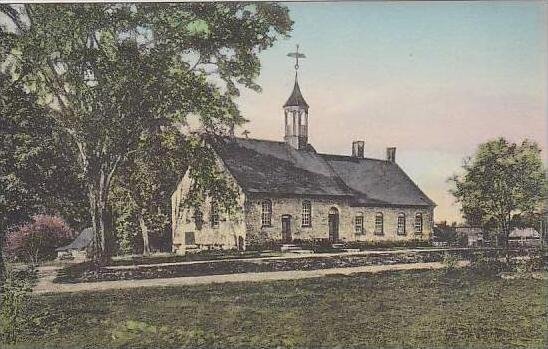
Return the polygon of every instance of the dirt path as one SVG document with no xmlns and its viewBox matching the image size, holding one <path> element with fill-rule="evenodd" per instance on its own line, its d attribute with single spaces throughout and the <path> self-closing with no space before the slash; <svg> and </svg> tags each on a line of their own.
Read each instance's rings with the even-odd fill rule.
<svg viewBox="0 0 548 349">
<path fill-rule="evenodd" d="M 68 284 L 53 283 L 57 270 L 52 267 L 44 271 L 39 282 L 34 289 L 34 293 L 40 294 L 49 293 L 77 292 L 88 291 L 96 291 L 129 288 L 167 286 L 197 285 L 215 283 L 238 282 L 255 282 L 279 280 L 291 280 L 322 277 L 328 275 L 348 275 L 358 273 L 374 273 L 386 271 L 430 269 L 438 269 L 443 268 L 443 264 L 439 262 L 432 262 L 428 263 L 416 263 L 385 265 L 342 268 L 323 269 L 306 271 L 287 271 L 255 273 L 246 273 L 223 275 L 214 275 L 190 277 L 162 278 L 154 279 L 132 280 L 110 281 Z M 466 266 L 470 262 L 464 261 L 459 261 L 458 266 Z"/>
</svg>

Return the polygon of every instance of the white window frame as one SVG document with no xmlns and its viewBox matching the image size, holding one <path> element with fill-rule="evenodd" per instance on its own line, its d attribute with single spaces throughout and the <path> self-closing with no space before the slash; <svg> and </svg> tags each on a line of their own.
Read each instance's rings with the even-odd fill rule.
<svg viewBox="0 0 548 349">
<path fill-rule="evenodd" d="M 219 227 L 220 219 L 218 203 L 215 201 L 211 201 L 210 214 L 210 223 L 212 228 L 217 228 Z"/>
<path fill-rule="evenodd" d="M 312 225 L 312 208 L 311 201 L 307 200 L 306 200 L 302 202 L 302 222 L 301 226 L 304 227 L 311 227 Z"/>
<path fill-rule="evenodd" d="M 406 217 L 405 213 L 399 213 L 397 219 L 397 234 L 400 235 L 406 235 Z"/>
<path fill-rule="evenodd" d="M 271 227 L 272 225 L 272 202 L 269 200 L 263 200 L 261 203 L 261 223 L 262 227 Z"/>
<path fill-rule="evenodd" d="M 377 212 L 375 215 L 375 234 L 378 235 L 383 235 L 384 233 L 384 217 L 382 212 Z M 380 218 L 380 222 L 379 224 L 379 220 Z"/>
<path fill-rule="evenodd" d="M 423 232 L 423 214 L 419 212 L 420 213 L 416 213 L 415 218 L 415 222 L 414 226 L 415 234 L 422 234 Z"/>
<path fill-rule="evenodd" d="M 364 218 L 363 214 L 357 214 L 355 218 L 355 233 L 359 235 L 364 234 Z"/>
</svg>

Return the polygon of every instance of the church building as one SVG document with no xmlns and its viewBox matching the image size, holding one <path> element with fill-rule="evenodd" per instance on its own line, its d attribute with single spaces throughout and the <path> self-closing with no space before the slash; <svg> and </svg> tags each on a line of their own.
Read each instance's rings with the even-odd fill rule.
<svg viewBox="0 0 548 349">
<path fill-rule="evenodd" d="M 185 208 L 181 205 L 191 185 L 189 171 L 184 175 L 172 197 L 172 217 L 173 251 L 183 253 L 189 249 L 203 248 L 244 249 L 267 242 L 291 243 L 296 241 L 330 241 L 334 243 L 357 241 L 387 241 L 430 240 L 433 228 L 433 213 L 435 205 L 396 163 L 396 148 L 386 148 L 386 159 L 372 159 L 364 156 L 364 141 L 358 140 L 351 143 L 352 156 L 318 153 L 309 142 L 308 134 L 309 118 L 309 106 L 302 95 L 296 75 L 293 91 L 283 107 L 285 133 L 283 141 L 277 141 L 232 137 L 219 137 L 207 141 L 216 154 L 218 166 L 231 182 L 237 186 L 240 194 L 238 199 L 239 211 L 234 215 L 224 215 L 211 199 L 206 199 L 200 210 Z"/>
</svg>

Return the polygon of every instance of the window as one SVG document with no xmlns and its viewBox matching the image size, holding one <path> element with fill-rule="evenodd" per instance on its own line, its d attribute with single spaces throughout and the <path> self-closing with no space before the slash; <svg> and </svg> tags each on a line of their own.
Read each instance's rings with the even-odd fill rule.
<svg viewBox="0 0 548 349">
<path fill-rule="evenodd" d="M 303 201 L 302 206 L 302 227 L 311 227 L 311 202 L 309 201 Z"/>
<path fill-rule="evenodd" d="M 201 230 L 203 222 L 203 216 L 201 211 L 199 210 L 195 210 L 194 213 L 194 219 L 195 225 L 197 230 Z"/>
<path fill-rule="evenodd" d="M 421 213 L 417 213 L 415 217 L 415 233 L 418 234 L 422 234 L 423 230 L 423 218 Z"/>
<path fill-rule="evenodd" d="M 212 228 L 218 228 L 219 226 L 219 213 L 218 204 L 216 201 L 212 201 L 211 204 L 210 219 L 210 223 Z"/>
<path fill-rule="evenodd" d="M 194 245 L 195 243 L 195 236 L 194 232 L 185 232 L 185 245 Z"/>
<path fill-rule="evenodd" d="M 383 228 L 383 214 L 381 213 L 377 213 L 375 217 L 375 234 L 380 235 L 381 235 L 384 233 Z"/>
<path fill-rule="evenodd" d="M 397 234 L 400 235 L 405 235 L 406 233 L 406 218 L 404 213 L 399 213 L 397 221 Z"/>
<path fill-rule="evenodd" d="M 359 213 L 355 218 L 355 233 L 358 234 L 362 234 L 364 233 L 364 229 L 363 225 L 364 223 L 364 219 L 363 214 Z"/>
<path fill-rule="evenodd" d="M 264 227 L 270 227 L 272 222 L 272 204 L 270 200 L 265 200 L 261 202 L 262 212 L 261 218 L 262 226 Z"/>
</svg>

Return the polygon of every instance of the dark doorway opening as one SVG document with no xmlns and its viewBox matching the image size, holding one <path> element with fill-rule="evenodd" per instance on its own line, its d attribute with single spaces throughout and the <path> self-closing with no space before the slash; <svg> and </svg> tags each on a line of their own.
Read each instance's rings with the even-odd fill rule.
<svg viewBox="0 0 548 349">
<path fill-rule="evenodd" d="M 282 218 L 282 242 L 285 243 L 289 243 L 292 241 L 291 226 L 291 216 L 289 215 L 283 215 Z"/>
<path fill-rule="evenodd" d="M 337 208 L 333 207 L 329 210 L 328 220 L 329 232 L 329 240 L 334 243 L 338 241 L 339 239 L 339 213 Z"/>
</svg>

